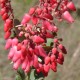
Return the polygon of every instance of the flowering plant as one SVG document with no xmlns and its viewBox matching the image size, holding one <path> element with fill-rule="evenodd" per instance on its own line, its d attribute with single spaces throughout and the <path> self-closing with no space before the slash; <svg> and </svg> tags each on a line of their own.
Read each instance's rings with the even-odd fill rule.
<svg viewBox="0 0 80 80">
<path fill-rule="evenodd" d="M 43 77 L 43 78 L 47 76 L 51 68 L 55 73 L 57 70 L 57 65 L 60 64 L 62 65 L 64 61 L 64 54 L 68 53 L 67 52 L 65 48 L 61 43 L 62 39 L 57 37 L 58 28 L 55 23 L 55 19 L 56 20 L 60 22 L 61 22 L 64 20 L 65 20 L 70 23 L 74 22 L 74 20 L 69 11 L 72 10 L 72 11 L 76 11 L 76 9 L 72 0 L 39 0 L 39 4 L 38 4 L 34 7 L 30 8 L 29 12 L 25 14 L 22 20 L 19 24 L 20 25 L 15 25 L 15 21 L 16 19 L 14 17 L 13 10 L 11 6 L 11 0 L 0 0 L 0 5 L 1 11 L 0 9 L 0 14 L 2 17 L 3 22 L 4 20 L 4 30 L 5 34 L 4 37 L 6 41 L 5 49 L 9 49 L 8 59 L 12 61 L 13 65 L 13 67 L 19 74 L 20 78 L 18 77 L 16 77 L 16 80 L 20 80 L 20 79 L 23 80 L 25 79 L 25 73 L 27 73 L 28 77 L 29 80 L 30 78 L 30 74 L 33 69 L 34 71 L 34 73 L 35 79 Z M 52 41 L 49 46 L 48 44 L 47 46 L 48 41 L 48 39 L 52 39 Z"/>
</svg>

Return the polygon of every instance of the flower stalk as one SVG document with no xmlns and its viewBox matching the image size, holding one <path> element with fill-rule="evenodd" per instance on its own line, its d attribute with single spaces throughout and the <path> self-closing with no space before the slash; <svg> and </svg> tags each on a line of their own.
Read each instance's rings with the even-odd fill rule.
<svg viewBox="0 0 80 80">
<path fill-rule="evenodd" d="M 9 50 L 8 59 L 12 61 L 13 63 L 13 69 L 18 71 L 18 75 L 16 79 L 17 80 L 25 80 L 26 78 L 25 73 L 27 73 L 27 78 L 28 80 L 32 79 L 30 78 L 32 70 L 34 70 L 33 72 L 35 79 L 40 79 L 44 80 L 44 78 L 48 76 L 49 71 L 52 70 L 55 72 L 57 72 L 57 66 L 58 64 L 62 65 L 64 61 L 64 55 L 67 54 L 67 51 L 63 44 L 61 44 L 62 39 L 57 37 L 58 31 L 59 30 L 55 21 L 56 19 L 59 23 L 60 22 L 64 20 L 65 20 L 69 23 L 73 23 L 74 22 L 74 18 L 71 15 L 69 11 L 69 10 L 76 11 L 76 10 L 75 6 L 73 2 L 68 0 L 39 0 L 39 4 L 37 4 L 37 6 L 30 8 L 29 12 L 24 15 L 20 23 L 16 22 L 16 25 L 14 24 L 16 19 L 14 19 L 13 8 L 12 10 L 11 4 L 11 0 L 0 0 L 0 14 L 2 17 L 3 22 L 4 20 L 4 30 L 5 34 L 4 37 L 6 41 L 5 49 Z M 51 43 L 47 47 L 48 41 L 48 39 L 52 39 Z"/>
</svg>

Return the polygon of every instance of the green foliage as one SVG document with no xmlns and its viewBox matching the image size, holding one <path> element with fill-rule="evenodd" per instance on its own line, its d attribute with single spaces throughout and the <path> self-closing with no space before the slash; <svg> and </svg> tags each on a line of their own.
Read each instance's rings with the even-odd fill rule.
<svg viewBox="0 0 80 80">
<path fill-rule="evenodd" d="M 38 75 L 35 70 L 34 72 L 35 80 L 43 80 L 44 79 L 44 75 L 42 73 L 38 73 Z"/>
<path fill-rule="evenodd" d="M 23 79 L 19 76 L 21 75 L 17 75 L 15 80 L 21 80 Z"/>
<path fill-rule="evenodd" d="M 16 0 L 16 2 L 21 2 L 29 5 L 30 4 L 32 0 Z"/>
<path fill-rule="evenodd" d="M 54 40 L 52 39 L 47 39 L 47 44 L 45 45 L 50 46 L 52 41 Z"/>
<path fill-rule="evenodd" d="M 25 73 L 24 72 L 20 67 L 17 72 L 19 74 L 16 76 L 16 80 L 25 80 Z"/>
</svg>

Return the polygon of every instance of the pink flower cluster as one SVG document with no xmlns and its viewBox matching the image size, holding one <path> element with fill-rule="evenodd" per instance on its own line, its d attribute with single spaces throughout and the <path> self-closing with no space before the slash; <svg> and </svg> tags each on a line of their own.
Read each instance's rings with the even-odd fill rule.
<svg viewBox="0 0 80 80">
<path fill-rule="evenodd" d="M 2 17 L 3 22 L 4 20 L 4 31 L 5 33 L 4 38 L 7 39 L 9 38 L 11 34 L 11 30 L 13 27 L 13 19 L 14 15 L 13 17 L 13 11 L 11 7 L 10 0 L 0 0 L 0 8 L 1 6 L 0 14 Z"/>
<path fill-rule="evenodd" d="M 55 73 L 57 70 L 57 65 L 58 63 L 62 65 L 64 61 L 64 55 L 62 55 L 67 53 L 67 52 L 64 46 L 60 43 L 61 39 L 57 37 L 57 34 L 58 28 L 55 24 L 55 19 L 59 20 L 57 21 L 62 21 L 64 19 L 70 23 L 74 22 L 74 20 L 70 13 L 69 14 L 69 10 L 75 11 L 76 9 L 73 2 L 72 1 L 64 0 L 39 0 L 39 4 L 37 6 L 30 8 L 29 13 L 26 13 L 23 18 L 20 25 L 15 26 L 15 27 L 17 30 L 17 31 L 16 35 L 12 38 L 7 39 L 8 37 L 6 38 L 7 40 L 5 47 L 5 49 L 10 49 L 10 51 L 8 55 L 8 59 L 12 60 L 13 64 L 13 68 L 17 70 L 20 66 L 21 66 L 24 71 L 28 73 L 32 67 L 33 68 L 37 71 L 35 72 L 39 73 L 41 72 L 45 75 L 43 76 L 47 76 L 50 69 L 52 69 Z M 6 20 L 5 23 L 5 25 L 7 25 L 4 29 L 4 30 L 6 33 L 9 32 L 12 27 L 11 25 L 12 23 L 11 19 L 6 19 L 8 18 L 2 20 Z M 48 44 L 47 40 L 48 38 L 53 39 L 52 44 L 50 46 L 46 46 L 47 42 Z M 7 2 L 6 0 L 2 0 L 2 2 L 0 2 L 0 4 L 5 2 L 6 4 Z M 3 12 L 2 10 L 1 14 Z M 2 16 L 3 17 L 4 13 Z M 9 10 L 11 10 L 10 8 Z M 2 8 L 3 10 L 3 7 Z M 8 15 L 8 12 L 7 13 Z"/>
</svg>

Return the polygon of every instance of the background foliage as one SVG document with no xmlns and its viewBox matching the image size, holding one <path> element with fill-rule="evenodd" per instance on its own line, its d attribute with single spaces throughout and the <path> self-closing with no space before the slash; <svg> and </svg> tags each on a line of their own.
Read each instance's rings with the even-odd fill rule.
<svg viewBox="0 0 80 80">
<path fill-rule="evenodd" d="M 65 22 L 64 23 L 60 23 L 56 24 L 59 26 L 59 33 L 58 35 L 64 39 L 63 42 L 64 45 L 66 46 L 68 53 L 65 57 L 65 61 L 63 66 L 61 66 L 59 65 L 57 73 L 52 72 L 52 71 L 50 72 L 48 77 L 44 80 L 80 80 L 80 8 L 79 6 L 80 0 L 74 0 L 75 3 L 77 8 L 77 12 L 71 14 L 74 16 L 75 20 L 75 21 L 73 24 L 69 24 Z M 10 62 L 7 58 L 7 56 L 8 52 L 4 50 L 4 48 L 5 42 L 3 36 L 4 35 L 3 28 L 3 23 L 1 19 L 1 16 L 0 19 L 0 80 L 13 80 L 15 79 L 16 71 L 15 72 L 12 68 L 12 65 L 8 63 L 10 63 Z M 14 9 L 15 17 L 16 18 L 20 19 L 20 21 L 22 17 L 25 12 L 27 12 L 30 7 L 35 5 L 36 4 L 38 0 L 12 0 L 12 5 Z"/>
</svg>

